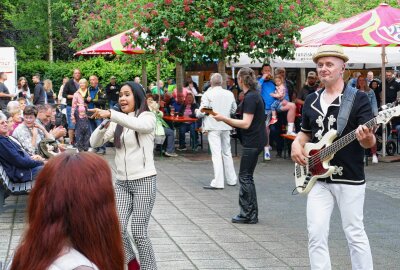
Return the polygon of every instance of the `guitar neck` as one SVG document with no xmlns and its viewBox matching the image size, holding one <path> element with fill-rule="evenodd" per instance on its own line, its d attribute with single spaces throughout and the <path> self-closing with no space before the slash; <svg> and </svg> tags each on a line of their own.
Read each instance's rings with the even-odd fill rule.
<svg viewBox="0 0 400 270">
<path fill-rule="evenodd" d="M 322 149 L 319 153 L 322 160 L 325 160 L 326 158 L 331 156 L 350 143 L 356 139 L 355 130 L 351 131 L 351 132 L 340 138 L 327 147 Z M 369 128 L 371 128 L 377 124 L 377 119 L 376 117 L 363 124 Z"/>
</svg>

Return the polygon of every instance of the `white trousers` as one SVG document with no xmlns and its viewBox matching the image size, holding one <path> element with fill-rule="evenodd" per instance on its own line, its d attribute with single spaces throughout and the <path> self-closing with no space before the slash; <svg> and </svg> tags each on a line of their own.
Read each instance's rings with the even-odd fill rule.
<svg viewBox="0 0 400 270">
<path fill-rule="evenodd" d="M 373 270 L 373 262 L 368 238 L 364 229 L 363 218 L 363 210 L 366 185 L 326 184 L 328 183 L 318 181 L 308 195 L 307 204 L 307 223 L 309 242 L 308 246 L 310 259 L 311 269 L 331 270 L 331 264 L 328 246 L 328 241 L 330 221 L 331 215 L 336 201 L 341 215 L 342 225 L 348 244 L 350 252 L 352 267 L 353 270 Z"/>
<path fill-rule="evenodd" d="M 230 139 L 230 130 L 213 130 L 208 132 L 208 140 L 211 151 L 214 171 L 214 178 L 209 185 L 219 188 L 224 188 L 224 178 L 226 178 L 227 183 L 230 185 L 235 185 L 237 182 L 237 177 L 234 166 L 231 152 Z"/>
</svg>

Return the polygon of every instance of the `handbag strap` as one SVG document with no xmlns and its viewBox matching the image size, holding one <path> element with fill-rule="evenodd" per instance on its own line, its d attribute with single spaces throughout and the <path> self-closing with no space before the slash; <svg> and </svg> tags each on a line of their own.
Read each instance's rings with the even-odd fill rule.
<svg viewBox="0 0 400 270">
<path fill-rule="evenodd" d="M 353 106 L 356 94 L 358 90 L 348 85 L 346 88 L 342 97 L 341 103 L 338 116 L 337 123 L 337 136 L 341 136 L 342 133 L 347 124 L 351 110 Z"/>
</svg>

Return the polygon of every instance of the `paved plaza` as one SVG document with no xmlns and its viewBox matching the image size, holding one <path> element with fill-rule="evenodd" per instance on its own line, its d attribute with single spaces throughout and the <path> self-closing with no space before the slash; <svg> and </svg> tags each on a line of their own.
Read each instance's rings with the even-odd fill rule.
<svg viewBox="0 0 400 270">
<path fill-rule="evenodd" d="M 202 185 L 208 185 L 213 175 L 211 157 L 204 151 L 194 154 L 190 152 L 177 158 L 156 157 L 156 165 L 158 173 L 158 191 L 149 231 L 155 251 L 159 269 L 281 269 L 309 269 L 305 207 L 307 197 L 290 195 L 294 186 L 292 161 L 283 159 L 274 159 L 269 162 L 259 162 L 256 170 L 255 177 L 259 207 L 259 223 L 254 225 L 237 225 L 230 222 L 231 217 L 238 213 L 238 186 L 233 187 L 227 186 L 222 190 L 204 190 Z M 400 163 L 380 163 L 366 167 L 367 177 L 367 191 L 365 207 L 365 224 L 372 248 L 375 270 L 399 269 L 400 261 L 400 176 Z M 6 201 L 6 210 L 0 214 L 0 261 L 4 262 L 10 258 L 18 242 L 23 229 L 27 196 L 11 196 Z M 333 269 L 351 269 L 347 245 L 340 223 L 339 213 L 335 208 L 331 223 L 330 247 Z M 109 148 L 106 157 L 113 166 L 113 149 Z M 235 157 L 235 167 L 237 172 L 239 167 L 239 159 Z"/>
</svg>

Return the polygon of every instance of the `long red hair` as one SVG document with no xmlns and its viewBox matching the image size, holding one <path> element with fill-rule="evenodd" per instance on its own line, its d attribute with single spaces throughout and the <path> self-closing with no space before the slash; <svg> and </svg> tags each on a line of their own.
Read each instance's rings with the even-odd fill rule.
<svg viewBox="0 0 400 270">
<path fill-rule="evenodd" d="M 124 266 L 123 247 L 116 207 L 111 171 L 106 161 L 97 155 L 90 153 L 81 153 L 79 154 L 61 154 L 49 160 L 37 178 L 28 200 L 28 226 L 13 259 L 11 270 L 40 270 L 47 269 L 60 254 L 64 247 L 71 246 L 83 254 L 101 270 L 122 270 Z"/>
</svg>

